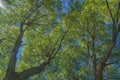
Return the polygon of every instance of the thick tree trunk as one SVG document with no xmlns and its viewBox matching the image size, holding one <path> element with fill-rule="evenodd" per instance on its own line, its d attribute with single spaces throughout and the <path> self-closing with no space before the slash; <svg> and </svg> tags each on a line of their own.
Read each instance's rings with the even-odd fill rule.
<svg viewBox="0 0 120 80">
<path fill-rule="evenodd" d="M 5 80 L 7 80 L 17 74 L 15 72 L 16 60 L 17 60 L 16 57 L 17 52 L 20 45 L 21 45 L 21 41 L 23 36 L 23 33 L 20 33 L 18 36 L 18 37 L 13 48 L 10 58 L 8 65 L 7 71 L 6 74 Z"/>
<path fill-rule="evenodd" d="M 111 44 L 107 50 L 106 54 L 101 58 L 101 61 L 97 66 L 96 70 L 94 74 L 95 77 L 94 80 L 102 80 L 103 76 L 102 77 L 104 69 L 106 65 L 106 63 L 111 54 L 112 51 L 116 43 L 116 38 L 118 37 L 115 37 L 115 40 L 112 41 Z"/>
<path fill-rule="evenodd" d="M 48 56 L 48 57 L 47 61 L 44 62 L 38 66 L 30 68 L 26 70 L 21 71 L 23 72 L 16 73 L 15 70 L 16 60 L 17 60 L 16 56 L 19 46 L 20 46 L 23 35 L 23 33 L 21 33 L 19 34 L 13 49 L 11 55 L 8 66 L 5 78 L 3 79 L 6 80 L 25 80 L 32 76 L 36 74 L 38 74 L 44 70 L 47 66 L 49 63 L 50 65 L 50 62 L 56 55 L 60 48 L 65 35 L 62 36 L 64 37 L 62 37 L 59 45 L 57 49 L 56 48 L 56 52 L 53 48 L 54 52 L 53 50 L 53 55 Z"/>
<path fill-rule="evenodd" d="M 100 64 L 98 68 L 96 70 L 94 74 L 95 77 L 94 80 L 102 80 L 103 76 L 102 78 L 104 67 L 106 67 L 102 64 Z"/>
</svg>

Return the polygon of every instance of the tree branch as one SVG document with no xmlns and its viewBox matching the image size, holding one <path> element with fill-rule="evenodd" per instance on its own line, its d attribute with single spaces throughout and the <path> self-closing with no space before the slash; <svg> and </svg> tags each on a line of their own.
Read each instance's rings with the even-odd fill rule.
<svg viewBox="0 0 120 80">
<path fill-rule="evenodd" d="M 113 49 L 116 43 L 116 40 L 119 32 L 117 31 L 114 35 L 113 33 L 113 38 L 111 43 L 107 51 L 106 52 L 106 56 L 105 54 L 101 60 L 102 65 L 104 62 L 104 65 L 111 54 L 111 52 Z M 109 7 L 108 1 L 106 0 L 107 6 L 110 14 L 113 21 L 113 25 L 114 24 L 114 20 L 113 16 Z"/>
<path fill-rule="evenodd" d="M 108 0 L 106 0 L 106 4 L 111 17 L 113 23 L 112 30 L 113 35 L 112 37 L 114 40 L 115 35 L 114 37 L 116 31 L 115 22 L 115 18 L 114 18 L 109 6 Z"/>
<path fill-rule="evenodd" d="M 30 68 L 19 73 L 18 74 L 18 79 L 21 80 L 21 79 L 25 80 L 29 77 L 33 75 L 38 74 L 44 70 L 50 62 L 51 60 L 51 58 L 48 58 L 48 60 L 44 62 L 39 66 Z"/>
<path fill-rule="evenodd" d="M 119 60 L 117 60 L 112 62 L 106 63 L 105 67 L 106 66 L 111 65 L 119 62 Z"/>
<path fill-rule="evenodd" d="M 116 17 L 117 15 L 116 20 L 116 25 L 119 20 L 119 12 L 120 6 L 120 2 L 118 0 L 118 3 L 116 13 Z"/>
<path fill-rule="evenodd" d="M 18 37 L 12 50 L 12 51 L 8 65 L 6 74 L 6 78 L 9 77 L 9 76 L 14 74 L 15 72 L 16 60 L 17 60 L 16 57 L 17 52 L 20 45 L 21 45 L 21 41 L 23 36 L 23 33 L 19 33 Z"/>
<path fill-rule="evenodd" d="M 25 31 L 27 29 L 23 30 L 23 26 L 22 25 L 26 24 L 26 20 L 28 20 L 29 19 L 31 15 L 33 15 L 35 11 L 37 11 L 41 6 L 42 8 L 43 3 L 42 5 L 43 2 L 42 1 L 41 5 L 37 6 L 35 9 L 31 10 L 31 9 L 26 13 L 26 17 L 24 17 L 21 23 L 20 31 Z M 25 27 L 28 28 L 28 27 L 29 26 Z"/>
<path fill-rule="evenodd" d="M 17 57 L 16 59 L 17 52 L 21 44 L 23 35 L 25 31 L 30 25 L 29 25 L 24 29 L 23 30 L 24 23 L 25 23 L 28 18 L 29 20 L 29 18 L 32 14 L 34 12 L 40 7 L 42 6 L 40 6 L 34 9 L 35 10 L 30 11 L 30 13 L 24 18 L 23 19 L 20 25 L 20 32 L 18 36 L 14 46 L 11 53 L 10 58 L 8 65 L 5 79 L 8 79 L 8 77 L 15 74 L 15 69 L 16 63 Z M 36 16 L 35 16 L 32 21 L 35 20 Z M 31 24 L 32 24 L 32 23 L 31 22 Z"/>
<path fill-rule="evenodd" d="M 63 36 L 62 34 L 62 37 L 60 41 L 59 45 L 53 56 L 50 58 L 54 58 L 58 52 L 62 45 L 62 43 L 65 37 L 69 30 L 69 27 L 66 32 L 65 32 Z"/>
<path fill-rule="evenodd" d="M 106 0 L 107 7 L 110 14 L 111 18 L 114 24 L 115 21 L 111 11 L 109 5 L 108 0 Z"/>
</svg>

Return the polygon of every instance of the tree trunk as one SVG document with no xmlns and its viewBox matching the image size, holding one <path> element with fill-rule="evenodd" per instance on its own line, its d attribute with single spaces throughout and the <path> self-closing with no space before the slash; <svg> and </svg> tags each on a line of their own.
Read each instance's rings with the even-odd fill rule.
<svg viewBox="0 0 120 80">
<path fill-rule="evenodd" d="M 22 39 L 23 35 L 23 33 L 20 33 L 18 36 L 18 37 L 13 48 L 10 58 L 8 65 L 8 66 L 7 70 L 6 75 L 5 79 L 6 78 L 5 80 L 8 80 L 9 78 L 14 76 L 15 75 L 16 75 L 15 71 L 16 61 L 17 60 L 16 57 L 17 52 L 19 47 L 21 44 Z"/>
<path fill-rule="evenodd" d="M 44 62 L 40 65 L 39 66 L 30 68 L 21 72 L 17 73 L 16 72 L 12 74 L 6 76 L 4 80 L 25 80 L 29 78 L 31 76 L 36 75 L 34 74 L 39 74 L 41 72 L 46 68 L 49 63 L 50 65 L 51 58 L 48 59 L 48 60 Z"/>
<path fill-rule="evenodd" d="M 94 74 L 94 80 L 102 80 L 103 76 L 102 78 L 104 67 L 106 67 L 102 64 L 100 64 L 98 68 L 96 70 Z"/>
<path fill-rule="evenodd" d="M 106 54 L 101 58 L 101 62 L 98 64 L 95 72 L 94 75 L 95 76 L 94 80 L 102 80 L 103 76 L 102 77 L 104 69 L 106 65 L 106 63 L 111 54 L 112 51 L 116 43 L 116 41 L 113 41 L 112 40 L 111 44 L 107 50 Z M 116 38 L 114 39 L 116 40 Z"/>
</svg>

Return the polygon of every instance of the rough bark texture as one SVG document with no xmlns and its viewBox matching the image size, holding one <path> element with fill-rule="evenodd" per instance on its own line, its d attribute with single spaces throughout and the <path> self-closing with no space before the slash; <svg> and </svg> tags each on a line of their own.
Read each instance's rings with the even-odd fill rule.
<svg viewBox="0 0 120 80">
<path fill-rule="evenodd" d="M 44 62 L 39 66 L 30 68 L 19 73 L 16 73 L 16 72 L 13 74 L 11 74 L 4 79 L 5 80 L 25 80 L 31 76 L 37 74 L 38 74 L 43 71 L 50 62 L 51 59 L 47 60 L 49 61 Z"/>
<path fill-rule="evenodd" d="M 9 80 L 9 78 L 14 76 L 15 75 L 16 75 L 15 71 L 16 61 L 17 60 L 16 57 L 17 52 L 20 45 L 21 45 L 21 41 L 23 36 L 23 33 L 20 33 L 18 36 L 18 37 L 13 48 L 10 58 L 8 65 L 7 71 L 6 74 L 5 80 Z"/>
<path fill-rule="evenodd" d="M 115 25 L 115 18 L 114 18 L 110 8 L 109 5 L 108 0 L 106 0 L 106 5 L 110 14 L 111 19 L 112 19 L 113 24 L 112 29 L 112 38 L 111 43 L 107 50 L 106 51 L 105 55 L 101 58 L 101 60 L 99 64 L 97 64 L 97 68 L 94 68 L 95 72 L 94 70 L 94 80 L 102 80 L 103 76 L 103 72 L 105 67 L 106 67 L 106 63 L 110 56 L 114 47 L 116 44 L 116 40 L 118 35 L 120 31 L 120 27 L 119 24 L 120 24 L 118 20 L 117 19 L 117 25 Z M 118 10 L 117 13 L 119 11 L 119 7 L 118 6 Z M 120 13 L 115 14 L 118 16 L 119 14 Z M 116 18 L 118 19 L 118 17 Z M 94 63 L 93 65 L 95 65 Z"/>
<path fill-rule="evenodd" d="M 101 62 L 99 63 L 94 75 L 95 76 L 95 80 L 102 80 L 103 76 L 102 77 L 104 69 L 106 65 L 106 63 L 111 54 L 112 51 L 116 43 L 117 36 L 119 32 L 115 32 L 117 33 L 114 35 L 111 43 L 107 50 L 105 55 L 101 58 Z"/>
<path fill-rule="evenodd" d="M 25 80 L 29 77 L 33 75 L 37 74 L 43 71 L 50 62 L 52 58 L 49 57 L 47 61 L 44 62 L 40 65 L 39 66 L 30 68 L 19 73 L 15 72 L 16 62 L 17 58 L 16 57 L 18 49 L 21 44 L 22 39 L 24 31 L 23 33 L 21 30 L 20 34 L 19 34 L 14 46 L 11 54 L 8 66 L 5 78 L 4 80 Z"/>
<path fill-rule="evenodd" d="M 31 76 L 37 74 L 38 74 L 44 70 L 47 66 L 49 64 L 50 64 L 51 59 L 48 59 L 48 60 L 44 62 L 39 66 L 30 68 L 19 73 L 18 72 L 19 77 L 18 75 L 19 79 L 17 80 L 25 80 Z"/>
<path fill-rule="evenodd" d="M 25 27 L 26 26 L 24 26 L 26 22 L 30 17 L 31 15 L 32 17 L 32 13 L 37 11 L 42 5 L 41 3 L 41 5 L 36 7 L 35 9 L 28 11 L 28 12 L 21 22 L 20 27 L 20 32 L 17 38 L 11 53 L 9 61 L 7 68 L 6 75 L 4 79 L 5 80 L 24 80 L 29 77 L 30 77 L 30 74 L 32 77 L 33 74 L 37 74 L 37 73 L 42 71 L 43 69 L 44 68 L 45 68 L 47 64 L 48 64 L 50 60 L 46 62 L 45 62 L 39 66 L 37 67 L 31 68 L 22 72 L 18 73 L 15 72 L 15 70 L 17 58 L 16 56 L 19 48 L 21 44 L 23 35 L 24 35 L 24 33 L 26 30 L 33 22 L 36 18 L 37 17 L 37 13 L 36 15 L 32 20 L 27 23 L 27 24 L 30 23 L 30 24 Z M 32 75 L 31 73 L 32 71 Z"/>
</svg>

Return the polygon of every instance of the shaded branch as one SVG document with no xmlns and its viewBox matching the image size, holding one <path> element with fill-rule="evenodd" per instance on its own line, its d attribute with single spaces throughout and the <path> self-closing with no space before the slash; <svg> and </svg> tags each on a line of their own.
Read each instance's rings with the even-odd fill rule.
<svg viewBox="0 0 120 80">
<path fill-rule="evenodd" d="M 18 74 L 18 79 L 20 80 L 21 79 L 25 80 L 29 77 L 33 75 L 38 74 L 44 70 L 50 62 L 51 60 L 51 58 L 48 58 L 48 60 L 44 62 L 40 65 L 39 66 L 30 68 L 19 73 Z"/>
<path fill-rule="evenodd" d="M 106 53 L 101 60 L 101 64 L 104 64 L 104 66 L 106 62 L 110 56 L 113 49 L 116 43 L 116 41 L 119 31 L 115 32 L 115 25 L 113 25 L 113 36 L 112 41 L 107 51 L 106 52 Z M 114 24 L 115 24 L 115 20 L 114 19 L 111 11 L 109 5 L 108 0 L 106 0 L 107 7 L 111 16 L 113 23 Z"/>
<path fill-rule="evenodd" d="M 93 30 L 92 41 L 93 39 L 92 46 L 93 51 L 92 49 L 94 59 L 94 63 L 95 65 L 97 60 L 96 60 L 95 47 L 95 40 L 96 34 L 95 29 L 96 31 L 95 27 L 95 23 L 92 30 Z"/>
<path fill-rule="evenodd" d="M 62 37 L 60 41 L 59 45 L 53 56 L 50 58 L 54 58 L 60 49 L 62 45 L 62 43 L 65 37 L 69 30 L 69 27 L 66 32 L 65 32 L 63 36 L 62 34 Z"/>
<path fill-rule="evenodd" d="M 108 0 L 106 0 L 107 7 L 110 14 L 111 18 L 114 24 L 115 21 L 111 11 L 109 5 Z"/>
<path fill-rule="evenodd" d="M 15 72 L 16 61 L 17 59 L 16 60 L 16 55 L 20 45 L 21 45 L 23 34 L 24 33 L 19 33 L 19 34 L 16 41 L 14 46 L 12 50 L 12 52 L 10 56 L 10 59 L 8 65 L 6 74 L 6 78 L 7 80 L 7 76 L 8 78 L 9 76 L 14 74 Z"/>
<path fill-rule="evenodd" d="M 118 0 L 118 3 L 116 13 L 116 17 L 117 15 L 116 20 L 116 24 L 118 22 L 119 18 L 119 14 L 120 6 L 120 2 Z"/>
<path fill-rule="evenodd" d="M 120 18 L 117 24 L 117 32 L 120 32 Z"/>
<path fill-rule="evenodd" d="M 24 33 L 27 28 L 28 30 L 28 27 L 32 25 L 36 19 L 37 18 L 37 14 L 39 13 L 36 13 L 35 17 L 30 21 L 26 23 L 27 26 L 23 29 Z"/>
<path fill-rule="evenodd" d="M 112 32 L 113 34 L 112 38 L 115 42 L 114 38 L 115 40 L 116 31 L 115 20 L 111 11 L 109 5 L 108 0 L 106 0 L 106 4 L 111 17 L 113 24 L 112 28 Z"/>
<path fill-rule="evenodd" d="M 120 80 L 120 77 L 108 77 L 108 78 L 116 80 Z"/>
<path fill-rule="evenodd" d="M 56 55 L 60 49 L 63 41 L 65 37 L 66 33 L 67 34 L 68 30 L 67 29 L 67 33 L 66 31 L 65 33 L 62 37 L 60 41 L 59 45 L 56 51 L 55 50 L 57 45 L 59 41 L 59 37 L 58 40 L 56 42 L 54 47 L 51 52 L 48 52 L 48 56 L 47 56 L 51 61 L 54 57 L 55 58 Z M 34 80 L 37 80 L 39 78 L 40 74 L 39 74 L 37 78 Z M 54 51 L 55 51 L 55 52 L 54 53 Z M 52 54 L 53 54 L 53 55 L 52 56 Z"/>
<path fill-rule="evenodd" d="M 94 56 L 93 54 L 90 54 L 90 42 L 89 40 L 86 44 L 87 48 L 87 52 L 89 56 L 90 59 L 93 63 L 93 65 L 95 61 Z M 92 45 L 92 47 L 93 47 L 93 46 Z"/>
<path fill-rule="evenodd" d="M 107 62 L 105 66 L 111 65 L 117 63 L 118 61 L 119 60 L 112 62 L 108 63 Z"/>
<path fill-rule="evenodd" d="M 112 39 L 110 44 L 106 51 L 105 55 L 103 55 L 103 57 L 101 59 L 100 63 L 99 63 L 96 71 L 97 75 L 97 79 L 98 78 L 101 80 L 102 78 L 102 74 L 104 69 L 106 65 L 106 63 L 110 56 L 112 51 L 116 44 L 116 40 L 119 33 L 119 32 L 120 31 L 116 30 L 117 25 L 116 27 L 115 22 L 110 9 L 109 6 L 108 1 L 106 0 L 107 6 L 110 14 L 113 21 L 113 30 L 112 28 L 113 34 L 112 32 L 113 36 L 112 34 Z"/>
<path fill-rule="evenodd" d="M 25 19 L 24 17 L 20 25 L 20 32 L 15 43 L 11 53 L 8 65 L 6 73 L 6 75 L 5 79 L 7 80 L 9 76 L 16 74 L 15 73 L 16 60 L 17 60 L 16 56 L 19 48 L 21 44 L 23 35 L 25 31 L 32 23 L 31 21 L 31 24 L 29 25 L 24 29 L 23 30 L 24 23 L 25 23 L 28 18 L 29 20 L 29 18 L 33 13 L 34 12 L 40 7 L 42 6 L 40 6 L 31 11 L 30 12 L 28 15 L 26 15 Z M 30 20 L 33 21 L 34 21 L 36 17 L 36 16 L 32 19 L 34 20 Z"/>
<path fill-rule="evenodd" d="M 37 11 L 41 6 L 42 8 L 42 2 L 41 5 L 37 6 L 35 9 L 31 10 L 31 9 L 26 13 L 26 17 L 24 17 L 21 23 L 20 30 L 21 31 L 26 31 L 24 30 L 23 29 L 23 25 L 26 24 L 26 20 L 28 20 L 29 19 L 31 15 L 33 15 L 35 11 Z M 26 29 L 28 27 L 27 25 Z"/>
</svg>

